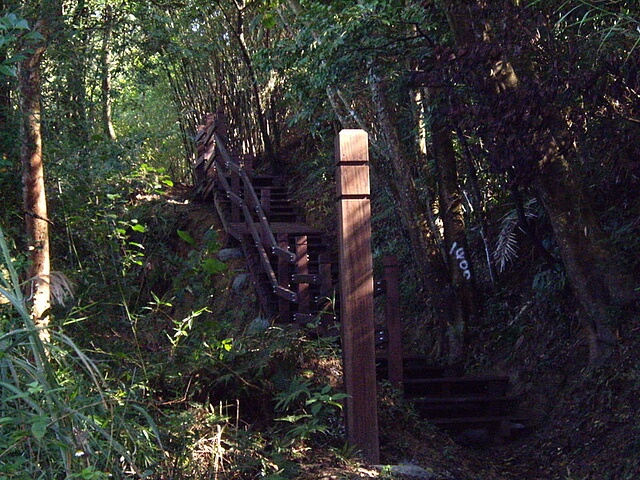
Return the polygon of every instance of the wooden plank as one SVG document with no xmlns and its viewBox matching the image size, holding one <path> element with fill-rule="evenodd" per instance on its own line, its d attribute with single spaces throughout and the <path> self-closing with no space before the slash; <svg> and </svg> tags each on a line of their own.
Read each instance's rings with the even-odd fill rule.
<svg viewBox="0 0 640 480">
<path fill-rule="evenodd" d="M 428 379 L 404 379 L 404 386 L 405 395 L 409 397 L 427 396 L 429 397 L 444 396 L 458 396 L 475 395 L 473 394 L 500 396 L 506 394 L 509 388 L 509 378 L 500 376 L 485 376 L 481 377 L 438 378 Z"/>
<path fill-rule="evenodd" d="M 232 173 L 231 178 L 230 184 L 231 188 L 231 193 L 239 197 L 240 193 L 240 177 L 236 173 Z M 241 222 L 241 212 L 240 208 L 236 202 L 232 202 L 231 207 L 231 218 L 232 222 Z"/>
<path fill-rule="evenodd" d="M 338 231 L 341 305 L 341 321 L 344 380 L 347 395 L 345 410 L 348 441 L 362 451 L 365 459 L 374 464 L 379 462 L 379 445 L 376 388 L 373 301 L 373 267 L 371 245 L 371 211 L 369 194 L 368 137 L 363 130 L 342 130 L 336 138 L 336 174 L 338 201 Z"/>
<path fill-rule="evenodd" d="M 319 263 L 319 271 L 321 279 L 320 297 L 327 297 L 329 300 L 333 294 L 332 269 L 332 260 L 328 254 L 321 254 L 318 259 Z"/>
<path fill-rule="evenodd" d="M 297 297 L 296 293 L 288 289 L 281 286 L 277 286 L 275 287 L 274 288 L 274 293 L 278 296 L 290 302 L 295 302 L 297 301 Z"/>
<path fill-rule="evenodd" d="M 319 275 L 311 274 L 293 274 L 291 277 L 291 283 L 302 284 L 319 285 L 321 281 Z"/>
</svg>

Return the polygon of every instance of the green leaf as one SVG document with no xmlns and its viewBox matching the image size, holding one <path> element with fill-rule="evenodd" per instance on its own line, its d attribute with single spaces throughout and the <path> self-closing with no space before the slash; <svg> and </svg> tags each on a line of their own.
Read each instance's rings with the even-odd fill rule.
<svg viewBox="0 0 640 480">
<path fill-rule="evenodd" d="M 36 416 L 32 421 L 31 431 L 34 437 L 38 440 L 42 440 L 46 433 L 49 418 L 42 416 Z"/>
<path fill-rule="evenodd" d="M 294 423 L 302 419 L 307 418 L 311 418 L 312 416 L 313 415 L 306 414 L 303 414 L 299 415 L 289 415 L 282 417 L 280 417 L 275 419 L 276 421 L 280 421 Z"/>
<path fill-rule="evenodd" d="M 24 39 L 33 42 L 40 41 L 44 39 L 43 35 L 36 31 L 32 31 L 24 35 Z"/>
<path fill-rule="evenodd" d="M 264 27 L 268 29 L 272 29 L 276 27 L 277 24 L 276 19 L 274 15 L 267 14 L 266 13 L 262 19 L 262 23 Z"/>
<path fill-rule="evenodd" d="M 17 77 L 17 73 L 15 68 L 4 65 L 0 65 L 0 74 L 5 75 L 3 76 Z"/>
<path fill-rule="evenodd" d="M 202 268 L 205 273 L 213 275 L 221 273 L 227 270 L 227 265 L 224 263 L 214 258 L 210 258 L 208 259 L 204 259 L 202 263 Z"/>
<path fill-rule="evenodd" d="M 194 245 L 195 243 L 195 239 L 191 236 L 189 232 L 182 230 L 177 230 L 177 233 L 179 237 L 190 245 Z"/>
<path fill-rule="evenodd" d="M 139 224 L 135 224 L 131 226 L 131 229 L 137 232 L 141 232 L 142 233 L 146 232 L 146 227 L 143 225 Z"/>
</svg>

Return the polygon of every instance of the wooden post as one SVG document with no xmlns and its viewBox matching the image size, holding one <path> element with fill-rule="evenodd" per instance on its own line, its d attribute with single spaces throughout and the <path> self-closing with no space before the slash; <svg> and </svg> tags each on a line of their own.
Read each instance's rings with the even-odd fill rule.
<svg viewBox="0 0 640 480">
<path fill-rule="evenodd" d="M 402 338 L 402 327 L 399 314 L 399 272 L 397 256 L 388 256 L 383 259 L 384 267 L 386 289 L 385 306 L 385 313 L 388 335 L 388 375 L 390 383 L 395 387 L 401 390 L 403 389 L 403 361 Z"/>
<path fill-rule="evenodd" d="M 330 254 L 320 254 L 318 258 L 319 264 L 319 271 L 321 279 L 320 293 L 320 297 L 315 300 L 319 305 L 327 303 L 321 298 L 326 296 L 329 301 L 333 295 L 332 268 L 332 260 Z"/>
<path fill-rule="evenodd" d="M 283 257 L 278 257 L 278 263 L 277 274 L 279 285 L 284 288 L 290 289 L 290 265 Z M 289 322 L 291 319 L 291 303 L 287 300 L 279 296 L 278 302 L 279 308 L 279 315 L 282 322 Z M 289 245 L 289 239 L 287 234 L 278 234 L 277 239 L 279 247 L 288 251 Z"/>
<path fill-rule="evenodd" d="M 371 241 L 368 136 L 363 130 L 342 130 L 336 138 L 337 188 L 338 200 L 340 288 L 341 300 L 341 319 L 344 381 L 346 392 L 349 396 L 346 401 L 346 428 L 349 442 L 361 450 L 366 460 L 371 463 L 379 463 L 379 450 L 375 358 L 373 300 L 373 275 Z"/>
<path fill-rule="evenodd" d="M 307 275 L 309 271 L 308 243 L 307 236 L 296 236 L 296 252 L 297 260 L 296 265 L 298 274 Z M 298 313 L 308 314 L 310 311 L 310 292 L 308 283 L 298 283 Z"/>
</svg>

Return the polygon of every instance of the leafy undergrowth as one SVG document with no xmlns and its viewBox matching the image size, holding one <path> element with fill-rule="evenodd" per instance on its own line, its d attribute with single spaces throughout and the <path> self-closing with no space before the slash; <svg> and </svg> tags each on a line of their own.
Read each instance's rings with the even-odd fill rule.
<svg viewBox="0 0 640 480">
<path fill-rule="evenodd" d="M 559 318 L 555 309 L 570 311 L 565 290 L 542 289 L 505 307 L 511 314 L 507 323 L 498 315 L 469 331 L 470 351 L 467 369 L 471 372 L 509 374 L 530 418 L 530 433 L 503 445 L 482 445 L 472 448 L 456 445 L 449 436 L 419 419 L 408 405 L 386 387 L 380 392 L 381 460 L 383 464 L 417 464 L 443 478 L 470 479 L 592 479 L 632 479 L 638 471 L 640 425 L 635 414 L 640 382 L 637 342 L 640 338 L 632 319 L 620 317 L 619 329 L 626 329 L 618 355 L 600 370 L 586 370 L 587 349 L 575 317 L 550 326 L 544 318 Z M 206 322 L 199 321 L 180 351 L 192 358 L 185 361 L 177 360 L 178 370 L 164 374 L 164 381 L 172 384 L 173 398 L 185 401 L 172 407 L 193 418 L 200 418 L 206 408 L 219 420 L 206 433 L 200 430 L 207 423 L 199 421 L 190 442 L 192 465 L 217 465 L 222 478 L 250 478 L 254 475 L 271 475 L 275 478 L 362 478 L 386 475 L 358 462 L 356 454 L 345 447 L 340 409 L 325 401 L 314 414 L 309 408 L 327 385 L 336 393 L 340 386 L 339 349 L 332 339 L 311 340 L 299 332 L 272 326 L 263 331 L 250 332 L 259 311 L 250 286 L 234 290 L 232 281 L 244 272 L 242 261 L 230 262 L 228 270 L 215 275 L 215 299 L 207 306 L 218 331 L 218 341 L 233 337 L 232 349 L 216 348 L 217 361 L 211 361 L 211 352 L 194 356 L 193 343 L 212 345 L 204 332 L 197 333 Z M 190 228 L 216 222 L 215 216 L 202 220 L 211 213 L 198 205 L 185 206 L 189 223 L 185 228 L 201 244 L 206 232 Z M 226 420 L 220 424 L 221 410 L 227 409 Z M 182 388 L 175 387 L 175 378 L 182 378 Z"/>
<path fill-rule="evenodd" d="M 275 324 L 262 317 L 242 259 L 219 260 L 219 250 L 236 246 L 222 231 L 212 207 L 188 201 L 188 190 L 174 191 L 172 195 L 132 198 L 125 215 L 118 220 L 124 231 L 112 237 L 121 261 L 130 260 L 127 273 L 106 280 L 114 288 L 98 291 L 87 275 L 69 317 L 76 320 L 64 327 L 112 378 L 129 388 L 156 421 L 164 454 L 154 467 L 155 479 L 297 478 L 301 479 L 394 478 L 392 473 L 364 464 L 345 442 L 340 392 L 341 378 L 339 343 L 336 338 L 311 338 L 299 329 Z M 639 350 L 640 336 L 632 315 L 620 315 L 621 349 L 606 368 L 586 371 L 586 346 L 574 317 L 550 323 L 545 318 L 560 318 L 556 308 L 571 311 L 565 290 L 545 288 L 520 295 L 493 295 L 483 323 L 470 327 L 467 370 L 472 373 L 499 373 L 509 375 L 531 421 L 526 435 L 502 445 L 461 446 L 423 420 L 388 385 L 379 386 L 381 463 L 418 465 L 441 479 L 635 479 L 640 455 L 640 424 L 635 414 L 640 391 Z M 428 337 L 429 323 L 407 308 L 408 325 Z"/>
</svg>

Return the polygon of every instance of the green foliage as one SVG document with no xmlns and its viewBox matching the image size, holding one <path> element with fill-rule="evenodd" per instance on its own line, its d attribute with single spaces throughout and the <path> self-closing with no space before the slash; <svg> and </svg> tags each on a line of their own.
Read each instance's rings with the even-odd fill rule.
<svg viewBox="0 0 640 480">
<path fill-rule="evenodd" d="M 564 2 L 557 7 L 558 19 L 555 24 L 555 28 L 562 35 L 566 35 L 566 29 L 572 29 L 577 30 L 579 37 L 594 38 L 598 41 L 598 49 L 605 49 L 620 50 L 623 55 L 624 61 L 628 61 L 634 52 L 640 44 L 640 22 L 638 6 L 633 2 L 624 1 L 616 2 L 597 2 L 586 0 L 573 0 Z M 541 2 L 537 0 L 528 5 L 532 7 Z"/>
<path fill-rule="evenodd" d="M 158 431 L 148 414 L 135 403 L 135 398 L 124 389 L 113 388 L 107 384 L 96 364 L 67 336 L 57 331 L 51 331 L 51 343 L 43 343 L 28 312 L 26 301 L 22 294 L 18 275 L 3 233 L 0 228 L 0 249 L 2 253 L 0 273 L 0 295 L 9 302 L 17 316 L 7 316 L 0 332 L 0 416 L 2 423 L 0 438 L 0 473 L 7 478 L 106 478 L 107 474 L 122 477 L 134 473 L 144 478 L 153 472 L 150 468 L 157 460 L 161 445 L 156 442 Z M 138 451 L 135 459 L 130 452 Z"/>
<path fill-rule="evenodd" d="M 17 77 L 15 64 L 24 59 L 30 45 L 41 40 L 42 36 L 37 32 L 32 30 L 26 20 L 18 16 L 14 13 L 8 13 L 0 18 L 0 58 L 2 58 L 0 65 L 0 76 Z"/>
<path fill-rule="evenodd" d="M 288 388 L 278 393 L 275 397 L 276 403 L 274 408 L 275 412 L 287 414 L 274 420 L 289 423 L 290 427 L 285 431 L 285 438 L 292 443 L 308 440 L 315 437 L 319 434 L 323 434 L 334 440 L 341 438 L 342 433 L 338 427 L 341 417 L 340 412 L 343 407 L 341 401 L 348 397 L 345 393 L 335 392 L 330 385 L 317 385 L 311 379 L 296 375 L 290 380 Z"/>
</svg>

